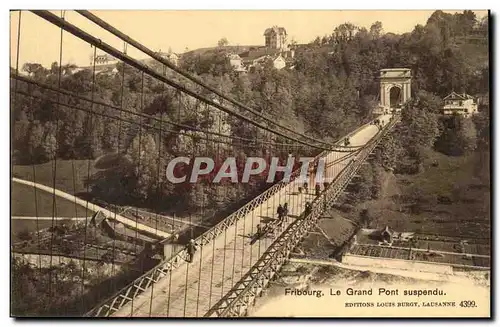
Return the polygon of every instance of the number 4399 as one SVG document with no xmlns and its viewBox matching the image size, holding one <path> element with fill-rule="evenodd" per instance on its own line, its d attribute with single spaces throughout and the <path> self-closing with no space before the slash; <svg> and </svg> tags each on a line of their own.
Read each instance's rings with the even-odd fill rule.
<svg viewBox="0 0 500 327">
<path fill-rule="evenodd" d="M 470 301 L 466 300 L 468 301 L 461 301 L 459 305 L 461 306 L 459 307 L 476 307 L 476 305 L 475 301 Z"/>
</svg>

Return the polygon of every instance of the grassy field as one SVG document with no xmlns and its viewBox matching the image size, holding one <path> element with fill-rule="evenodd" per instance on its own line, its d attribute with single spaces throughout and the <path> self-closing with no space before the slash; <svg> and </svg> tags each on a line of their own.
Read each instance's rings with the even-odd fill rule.
<svg viewBox="0 0 500 327">
<path fill-rule="evenodd" d="M 491 224 L 490 219 L 490 191 L 489 180 L 484 178 L 488 163 L 484 162 L 484 158 L 476 154 L 464 157 L 451 157 L 436 152 L 426 161 L 423 173 L 412 175 L 395 175 L 388 173 L 384 173 L 380 198 L 362 203 L 349 213 L 340 213 L 348 218 L 358 221 L 360 210 L 367 209 L 373 219 L 371 225 L 375 228 L 388 226 L 397 231 L 410 231 L 422 233 L 452 236 L 473 239 L 480 239 L 488 242 Z"/>
<path fill-rule="evenodd" d="M 53 215 L 63 217 L 83 217 L 92 215 L 93 211 L 87 209 L 73 202 L 56 196 L 55 199 L 55 208 L 53 208 L 54 199 L 53 194 L 25 185 L 17 183 L 12 183 L 12 201 L 11 199 L 12 210 L 11 214 L 15 216 L 52 217 Z"/>
<path fill-rule="evenodd" d="M 39 217 L 80 217 L 91 216 L 93 212 L 81 206 L 70 201 L 56 196 L 55 201 L 55 213 L 53 206 L 53 194 L 37 189 L 36 190 L 29 186 L 17 183 L 11 183 L 11 216 Z M 19 220 L 13 219 L 11 222 L 11 231 L 12 235 L 16 235 L 24 231 L 35 231 L 39 229 L 47 228 L 52 226 L 52 220 L 38 220 L 38 226 L 36 219 L 30 220 Z M 62 224 L 65 220 L 59 220 L 54 224 Z"/>
<path fill-rule="evenodd" d="M 21 240 L 20 235 L 27 232 L 34 232 L 34 231 L 52 227 L 52 221 L 48 220 L 11 220 L 11 228 L 12 242 L 16 242 Z M 62 221 L 54 221 L 54 226 L 64 223 Z"/>
<path fill-rule="evenodd" d="M 90 164 L 90 176 L 95 173 L 93 161 L 85 160 L 56 160 L 56 173 L 55 188 L 70 194 L 76 194 L 87 191 L 85 183 L 89 176 L 89 162 Z M 52 187 L 54 186 L 54 162 L 53 161 L 42 164 L 36 165 L 14 165 L 12 170 L 13 176 Z"/>
</svg>

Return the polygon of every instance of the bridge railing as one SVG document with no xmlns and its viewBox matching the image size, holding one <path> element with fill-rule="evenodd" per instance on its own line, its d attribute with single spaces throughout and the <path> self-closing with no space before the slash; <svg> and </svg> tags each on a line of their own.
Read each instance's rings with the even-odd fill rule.
<svg viewBox="0 0 500 327">
<path fill-rule="evenodd" d="M 95 316 L 95 317 L 108 316 L 117 311 L 125 305 L 147 290 L 152 284 L 156 283 L 161 279 L 183 264 L 188 256 L 186 247 L 168 259 L 163 261 L 140 277 L 105 300 L 84 315 L 88 317 Z M 198 245 L 203 246 L 208 244 L 213 241 L 226 230 L 274 195 L 289 184 L 284 181 L 280 181 L 265 191 L 204 233 L 194 240 Z M 344 136 L 350 137 L 366 127 L 372 124 L 372 120 Z M 329 152 L 323 151 L 315 157 L 312 164 L 316 163 L 319 159 L 325 156 Z M 291 181 L 300 174 L 300 167 L 291 174 Z M 336 142 L 332 148 L 333 152 L 335 145 L 341 145 L 342 139 Z M 361 151 L 362 147 L 355 151 Z"/>
<path fill-rule="evenodd" d="M 359 156 L 355 161 L 345 167 L 324 192 L 322 196 L 316 197 L 312 204 L 312 212 L 303 220 L 298 220 L 291 224 L 285 231 L 269 248 L 242 279 L 219 301 L 205 314 L 205 317 L 217 317 L 240 316 L 245 314 L 250 304 L 279 270 L 286 260 L 291 252 L 298 244 L 307 232 L 315 223 L 329 204 L 332 203 L 347 185 L 356 172 L 383 137 L 395 124 L 398 120 L 394 119 L 387 124 L 380 132 L 366 144 Z"/>
</svg>

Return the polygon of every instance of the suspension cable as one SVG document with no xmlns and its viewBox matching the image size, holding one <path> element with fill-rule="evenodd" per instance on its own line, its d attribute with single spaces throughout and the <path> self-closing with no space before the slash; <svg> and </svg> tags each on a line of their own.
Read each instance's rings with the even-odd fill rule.
<svg viewBox="0 0 500 327">
<path fill-rule="evenodd" d="M 129 56 L 124 54 L 115 48 L 87 33 L 74 25 L 63 20 L 48 11 L 38 10 L 32 10 L 33 13 L 57 26 L 62 28 L 79 38 L 97 47 L 111 55 L 157 79 L 199 100 L 240 119 L 250 123 L 255 126 L 288 139 L 310 147 L 322 148 L 320 147 L 311 145 L 304 141 L 286 135 L 281 132 L 272 129 L 245 116 L 223 106 L 218 103 L 203 96 L 177 83 L 153 70 L 141 62 Z"/>
<path fill-rule="evenodd" d="M 49 99 L 39 96 L 31 94 L 21 91 L 17 91 L 16 94 L 19 94 L 36 99 L 47 101 L 53 104 L 77 110 L 88 113 L 93 115 L 116 120 L 130 124 L 130 125 L 147 127 L 157 131 L 161 129 L 165 132 L 167 132 L 178 135 L 185 135 L 191 138 L 191 134 L 185 131 L 181 131 L 169 129 L 164 129 L 160 127 L 142 122 L 135 121 L 113 116 L 109 114 L 92 111 L 90 109 L 86 109 L 54 100 Z M 260 140 L 252 140 L 252 144 L 244 145 L 247 147 L 252 148 L 257 148 L 264 144 L 271 145 L 278 145 L 278 144 Z M 215 138 L 210 138 L 209 140 L 217 141 L 222 144 L 235 145 L 231 142 Z M 224 135 L 219 135 L 219 137 L 223 137 L 229 139 L 234 139 L 235 137 Z M 340 152 L 352 152 L 358 150 L 333 150 Z M 200 130 L 200 132 L 210 134 L 214 134 L 207 131 Z M 128 133 L 129 136 L 134 135 L 133 134 Z"/>
<path fill-rule="evenodd" d="M 53 254 L 54 230 L 55 218 L 57 214 L 56 194 L 57 168 L 57 153 L 59 149 L 59 143 L 55 141 L 55 147 L 53 155 L 53 178 L 52 207 L 51 231 L 50 246 L 50 266 L 54 265 L 53 264 Z M 62 67 L 63 45 L 63 30 L 61 27 L 60 32 L 59 57 L 58 85 L 60 88 L 62 76 Z M 54 113 L 54 108 L 51 108 L 51 114 L 56 114 L 55 115 L 56 117 L 55 130 L 55 137 L 57 137 L 59 128 L 60 107 L 59 105 Z M 49 273 L 49 296 L 52 296 L 52 270 Z M 61 10 L 61 19 L 64 21 L 65 12 Z M 57 98 L 59 102 L 59 93 Z"/>
<path fill-rule="evenodd" d="M 200 79 L 196 78 L 187 72 L 179 68 L 158 54 L 146 47 L 139 42 L 131 38 L 100 18 L 86 10 L 77 10 L 75 11 L 97 25 L 109 32 L 153 58 L 184 77 L 197 84 L 214 93 L 223 99 L 253 114 L 269 123 L 270 123 L 289 132 L 314 142 L 329 146 L 332 144 L 324 142 L 298 132 L 285 126 L 279 124 L 274 120 L 265 116 L 257 111 L 228 96 L 225 95 L 221 92 L 205 83 Z"/>
<path fill-rule="evenodd" d="M 120 112 L 120 117 L 122 112 L 135 116 L 152 120 L 161 123 L 166 123 L 175 127 L 226 138 L 233 140 L 238 140 L 253 143 L 259 143 L 271 145 L 283 145 L 279 143 L 261 140 L 245 138 L 237 136 L 228 135 L 198 128 L 191 126 L 178 123 L 171 121 L 166 121 L 151 115 L 140 112 L 133 112 L 135 111 L 124 109 L 121 105 L 120 107 L 96 100 L 93 100 L 88 98 L 63 89 L 54 87 L 41 82 L 35 81 L 27 77 L 11 75 L 11 78 L 22 81 L 26 83 L 33 84 L 43 89 L 64 94 L 77 99 L 106 107 Z M 341 150 L 348 152 L 360 147 L 358 146 L 345 146 L 335 145 L 335 146 L 346 150 Z M 310 146 L 318 149 L 330 151 L 335 149 L 313 146 L 315 145 L 310 145 Z M 23 92 L 19 91 L 16 93 L 20 93 L 37 98 L 42 98 L 37 96 L 26 94 Z M 63 104 L 65 106 L 79 110 L 81 110 L 75 106 Z M 52 100 L 47 100 L 58 104 L 60 103 Z M 101 115 L 101 114 L 94 112 L 93 114 Z M 130 121 L 131 124 L 139 124 Z M 185 133 L 179 132 L 180 135 Z M 174 132 L 172 129 L 170 132 Z"/>
</svg>

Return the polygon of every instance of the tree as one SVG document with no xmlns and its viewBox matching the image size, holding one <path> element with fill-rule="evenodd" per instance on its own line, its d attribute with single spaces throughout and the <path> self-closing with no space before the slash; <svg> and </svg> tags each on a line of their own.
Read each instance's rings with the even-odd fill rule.
<svg viewBox="0 0 500 327">
<path fill-rule="evenodd" d="M 372 38 L 377 39 L 381 36 L 383 32 L 382 24 L 380 21 L 376 21 L 378 22 L 373 23 L 370 28 L 370 32 L 369 32 L 372 37 Z"/>
<path fill-rule="evenodd" d="M 213 198 L 210 193 L 213 191 L 207 184 L 198 182 L 198 183 L 192 185 L 189 192 L 185 193 L 185 201 L 195 208 L 204 208 L 208 207 Z"/>
<path fill-rule="evenodd" d="M 461 31 L 464 36 L 466 36 L 470 34 L 477 23 L 476 16 L 474 12 L 470 10 L 464 10 L 462 14 L 459 17 L 458 21 L 462 31 Z"/>
<path fill-rule="evenodd" d="M 218 47 L 224 47 L 228 45 L 229 43 L 227 39 L 227 38 L 224 37 L 220 39 L 217 44 L 218 44 Z"/>
<path fill-rule="evenodd" d="M 40 80 L 46 77 L 49 72 L 49 71 L 40 64 L 36 63 L 25 63 L 22 68 L 22 70 L 26 72 L 36 80 Z"/>
<path fill-rule="evenodd" d="M 83 149 L 79 145 L 79 140 L 83 137 L 84 129 L 85 113 L 81 111 L 76 111 L 74 112 L 67 112 L 67 116 L 62 122 L 59 128 L 58 143 L 58 156 L 65 159 L 78 158 L 83 156 Z"/>
<path fill-rule="evenodd" d="M 321 39 L 318 35 L 312 43 L 312 44 L 316 46 L 320 46 L 321 44 Z"/>
<path fill-rule="evenodd" d="M 25 161 L 30 162 L 30 158 L 25 158 L 27 150 L 27 143 L 28 137 L 30 130 L 30 123 L 26 120 L 20 120 L 15 122 L 12 134 L 13 140 L 12 144 L 14 149 L 18 151 L 18 156 L 21 161 Z"/>
<path fill-rule="evenodd" d="M 57 139 L 55 133 L 55 129 L 53 129 L 47 133 L 41 145 L 41 151 L 40 155 L 46 160 L 52 160 L 55 158 L 57 149 Z"/>
<path fill-rule="evenodd" d="M 484 15 L 486 16 L 482 17 L 479 23 L 478 30 L 482 35 L 487 37 L 488 36 L 489 26 L 489 19 L 488 15 Z"/>
<path fill-rule="evenodd" d="M 490 136 L 490 125 L 489 110 L 485 110 L 473 116 L 472 118 L 476 128 L 478 141 L 477 148 L 481 150 L 489 150 Z"/>
<path fill-rule="evenodd" d="M 41 125 L 39 121 L 34 121 L 31 125 L 29 130 L 28 135 L 27 147 L 28 153 L 33 162 L 40 162 L 42 158 L 41 159 L 40 152 L 40 148 L 43 140 L 44 130 L 43 126 Z"/>
<path fill-rule="evenodd" d="M 403 147 L 407 149 L 411 157 L 416 160 L 417 164 L 421 163 L 425 157 L 427 151 L 432 148 L 439 134 L 438 121 L 435 107 L 439 101 L 434 95 L 427 92 L 420 92 L 406 104 L 402 111 L 401 124 L 401 135 Z"/>
<path fill-rule="evenodd" d="M 465 118 L 459 115 L 455 115 L 451 117 L 444 117 L 442 120 L 442 129 L 441 134 L 436 143 L 436 149 L 448 155 L 459 156 L 469 153 L 475 150 L 477 146 L 477 133 L 475 125 L 470 118 Z"/>
<path fill-rule="evenodd" d="M 59 67 L 58 62 L 53 62 L 51 65 L 50 72 L 51 74 L 56 75 L 59 73 Z"/>
<path fill-rule="evenodd" d="M 471 153 L 476 149 L 477 145 L 477 131 L 474 124 L 470 118 L 463 118 L 461 122 L 458 137 L 459 141 L 459 145 L 463 153 Z"/>
<path fill-rule="evenodd" d="M 148 134 L 144 135 L 137 134 L 134 138 L 131 145 L 127 151 L 128 155 L 131 159 L 133 166 L 135 178 L 135 195 L 141 199 L 146 200 L 150 194 L 151 187 L 156 176 L 154 171 L 151 169 L 154 164 L 156 148 L 155 142 L 151 135 Z"/>
<path fill-rule="evenodd" d="M 352 40 L 358 27 L 354 25 L 351 23 L 347 22 L 340 25 L 335 28 L 333 36 L 336 41 L 336 43 L 343 43 Z"/>
<path fill-rule="evenodd" d="M 365 201 L 371 199 L 373 194 L 373 187 L 374 179 L 372 167 L 367 165 L 363 165 L 360 169 L 358 173 L 360 176 L 357 181 L 353 183 L 352 187 L 352 191 L 350 196 L 352 203 L 357 203 Z"/>
<path fill-rule="evenodd" d="M 380 161 L 383 167 L 387 169 L 395 168 L 401 162 L 403 158 L 406 153 L 404 148 L 402 146 L 401 141 L 397 134 L 398 133 L 392 133 L 387 136 L 385 140 L 382 144 L 382 148 L 380 152 Z"/>
<path fill-rule="evenodd" d="M 371 223 L 374 219 L 373 214 L 367 209 L 362 209 L 360 213 L 360 223 L 363 227 L 368 228 L 369 228 Z"/>
</svg>

